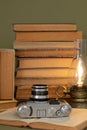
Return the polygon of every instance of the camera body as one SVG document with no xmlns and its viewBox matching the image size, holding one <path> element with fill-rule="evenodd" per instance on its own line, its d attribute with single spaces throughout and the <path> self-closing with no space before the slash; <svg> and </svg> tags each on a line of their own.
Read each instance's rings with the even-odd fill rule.
<svg viewBox="0 0 87 130">
<path fill-rule="evenodd" d="M 19 117 L 24 118 L 48 118 L 63 117 L 69 116 L 69 113 L 70 115 L 72 109 L 70 105 L 64 100 L 54 99 L 49 99 L 48 94 L 48 90 L 46 85 L 34 85 L 32 88 L 32 95 L 30 99 L 31 100 L 29 100 L 26 102 L 19 104 L 17 108 L 17 113 Z"/>
<path fill-rule="evenodd" d="M 63 100 L 64 101 L 60 101 L 56 99 L 50 99 L 47 101 L 41 101 L 43 102 L 37 101 L 31 101 L 33 100 L 28 101 L 25 103 L 20 104 L 17 109 L 17 111 L 18 115 L 22 118 L 31 118 L 35 117 L 33 118 L 38 118 L 43 117 L 41 118 L 46 118 L 53 117 L 51 118 L 58 117 L 62 117 L 69 116 L 70 112 L 71 114 L 71 109 L 72 109 L 70 105 L 66 102 Z"/>
</svg>

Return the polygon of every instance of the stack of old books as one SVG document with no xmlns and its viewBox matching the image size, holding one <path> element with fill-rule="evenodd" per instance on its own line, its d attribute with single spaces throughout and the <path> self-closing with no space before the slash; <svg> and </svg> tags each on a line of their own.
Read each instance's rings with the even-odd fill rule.
<svg viewBox="0 0 87 130">
<path fill-rule="evenodd" d="M 62 84 L 67 86 L 67 85 L 72 78 L 73 74 L 73 71 L 69 76 L 69 69 L 72 63 L 73 59 L 73 57 L 76 57 L 79 50 L 79 48 L 75 41 L 75 40 L 80 39 L 82 39 L 82 32 L 77 30 L 77 25 L 75 24 L 14 24 L 13 27 L 15 34 L 14 48 L 15 50 L 15 56 L 17 60 L 16 71 L 15 86 L 16 94 L 15 92 L 16 99 L 28 99 L 31 95 L 31 88 L 33 84 L 47 84 L 48 86 L 49 97 L 52 98 L 57 97 L 55 91 L 58 85 Z M 76 65 L 76 60 L 74 64 Z"/>
</svg>

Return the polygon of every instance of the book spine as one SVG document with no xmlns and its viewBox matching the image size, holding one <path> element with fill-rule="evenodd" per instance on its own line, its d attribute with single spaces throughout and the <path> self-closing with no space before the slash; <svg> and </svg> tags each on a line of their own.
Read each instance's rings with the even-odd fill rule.
<svg viewBox="0 0 87 130">
<path fill-rule="evenodd" d="M 5 101 L 0 101 L 0 111 L 3 110 L 5 110 L 11 108 L 16 107 L 17 103 L 17 101 L 15 100 L 3 100 Z"/>
<path fill-rule="evenodd" d="M 28 32 L 24 32 L 20 31 L 22 32 L 16 32 L 16 36 L 15 40 L 18 41 L 73 41 L 77 39 L 82 39 L 82 32 L 81 31 L 73 32 L 61 32 L 63 31 L 59 32 L 30 32 L 26 31 Z"/>
<path fill-rule="evenodd" d="M 24 78 L 30 77 L 34 78 L 35 77 L 39 77 L 37 78 L 43 77 L 41 78 L 47 77 L 51 77 L 49 78 L 53 77 L 57 77 L 62 78 L 68 77 L 69 67 L 68 69 L 62 68 L 57 68 L 59 69 L 55 68 L 53 69 L 18 69 L 17 72 L 16 77 L 19 78 L 26 77 Z M 71 75 L 70 75 L 72 78 L 76 70 L 74 69 L 71 71 Z"/>
<path fill-rule="evenodd" d="M 68 24 L 14 24 L 13 27 L 14 31 L 76 31 L 77 29 L 77 25 L 75 24 L 70 24 L 72 23 Z"/>
<path fill-rule="evenodd" d="M 78 49 L 79 45 L 78 47 L 77 44 L 75 41 L 69 42 L 66 41 L 62 42 L 59 41 L 55 42 L 42 42 L 44 41 L 40 42 L 26 42 L 14 41 L 13 46 L 15 50 L 21 50 L 22 48 L 22 50 L 26 49 L 27 51 L 27 49 L 32 50 L 51 50 L 49 49 L 54 50 L 55 48 L 55 50 L 59 49 L 57 50 L 64 49 L 62 50 L 67 49 Z"/>
<path fill-rule="evenodd" d="M 73 80 L 73 78 L 68 77 L 62 78 L 64 77 L 58 77 L 60 78 L 56 77 L 54 77 L 50 78 L 52 77 L 49 77 L 45 78 L 47 77 L 41 78 L 42 77 L 38 78 L 39 77 L 32 78 L 34 77 L 30 78 L 29 77 L 27 78 L 23 78 L 25 77 L 21 78 L 16 78 L 15 81 L 15 86 L 29 85 L 33 86 L 31 85 L 35 84 L 39 84 L 37 83 L 41 84 L 54 85 L 62 84 L 65 85 L 69 83 L 69 82 Z"/>
<path fill-rule="evenodd" d="M 21 69 L 36 68 L 59 68 L 57 67 L 62 68 L 66 68 L 70 67 L 73 60 L 73 58 L 19 58 L 18 60 L 19 66 L 17 67 Z M 73 61 L 76 63 L 76 60 Z"/>
<path fill-rule="evenodd" d="M 0 49 L 0 99 L 13 99 L 14 97 L 14 60 L 15 62 L 14 57 L 15 57 L 14 50 L 10 49 L 12 50 L 8 49 Z"/>
<path fill-rule="evenodd" d="M 30 58 L 35 57 L 39 57 L 37 58 L 44 57 L 60 57 L 58 58 L 62 57 L 66 58 L 67 57 L 76 57 L 77 55 L 77 50 L 75 49 L 71 49 L 73 50 L 17 50 L 15 51 L 15 55 L 18 57 L 32 57 Z"/>
</svg>

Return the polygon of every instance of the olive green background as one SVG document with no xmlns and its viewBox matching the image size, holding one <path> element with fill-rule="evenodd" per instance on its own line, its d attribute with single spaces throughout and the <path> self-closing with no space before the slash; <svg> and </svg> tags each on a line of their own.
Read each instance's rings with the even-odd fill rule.
<svg viewBox="0 0 87 130">
<path fill-rule="evenodd" d="M 13 31 L 13 24 L 16 23 L 76 23 L 79 31 L 80 30 L 83 31 L 83 37 L 86 38 L 87 38 L 87 0 L 0 0 L 0 48 L 12 48 L 13 46 L 13 42 L 15 38 L 15 34 Z"/>
<path fill-rule="evenodd" d="M 18 23 L 76 23 L 79 31 L 80 29 L 83 33 L 83 38 L 87 38 L 87 0 L 0 0 L 0 48 L 13 48 L 13 42 L 15 38 L 15 34 L 13 31 L 13 24 Z M 25 128 L 10 127 L 4 126 L 0 126 L 0 129 L 19 130 L 24 130 Z"/>
</svg>

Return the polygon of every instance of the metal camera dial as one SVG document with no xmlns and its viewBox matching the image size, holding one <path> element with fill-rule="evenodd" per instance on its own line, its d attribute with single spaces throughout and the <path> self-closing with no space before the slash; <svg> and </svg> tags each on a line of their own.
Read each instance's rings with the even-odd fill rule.
<svg viewBox="0 0 87 130">
<path fill-rule="evenodd" d="M 27 118 L 32 115 L 32 107 L 30 106 L 28 106 L 25 104 L 22 105 L 21 103 L 20 105 L 17 109 L 18 112 L 20 117 L 25 118 Z"/>
<path fill-rule="evenodd" d="M 71 106 L 70 106 L 66 104 L 62 106 L 61 109 L 61 113 L 65 114 L 66 117 L 71 111 Z"/>
<path fill-rule="evenodd" d="M 66 116 L 70 114 L 72 109 L 71 106 L 67 105 L 69 104 L 65 104 L 61 106 L 60 109 L 57 110 L 56 113 L 57 116 L 61 117 L 61 115 L 62 115 Z"/>
</svg>

